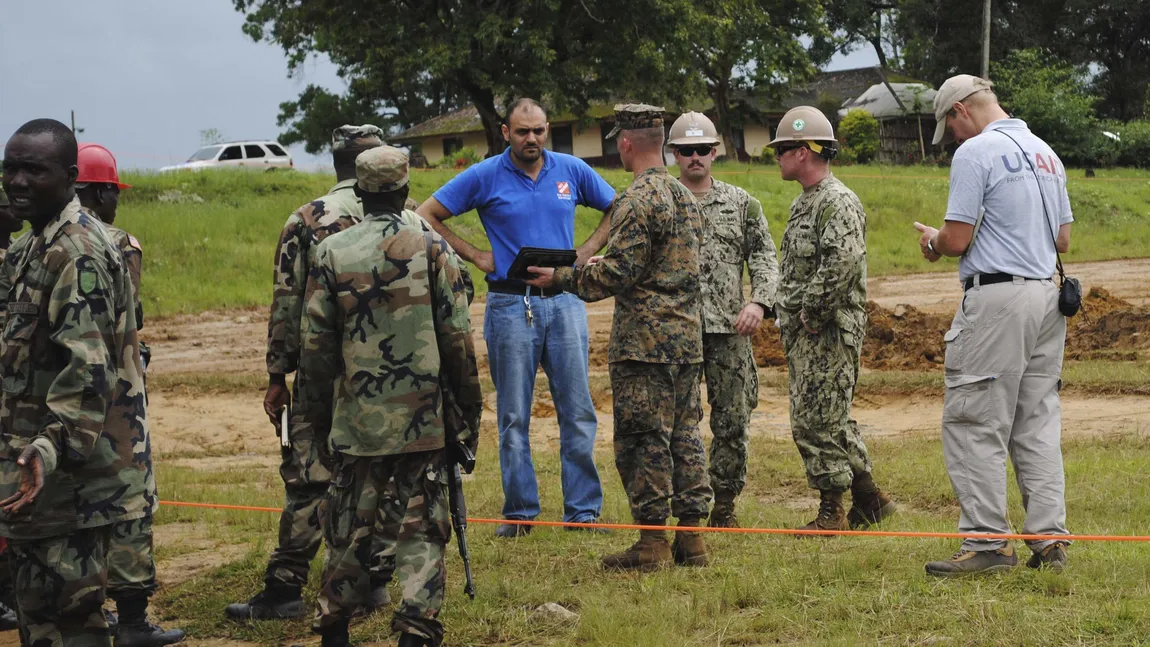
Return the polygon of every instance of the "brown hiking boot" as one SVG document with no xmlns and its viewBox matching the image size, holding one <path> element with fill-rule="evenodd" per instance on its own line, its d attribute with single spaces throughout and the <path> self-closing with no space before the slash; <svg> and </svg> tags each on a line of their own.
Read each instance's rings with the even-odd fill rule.
<svg viewBox="0 0 1150 647">
<path fill-rule="evenodd" d="M 805 530 L 848 530 L 845 510 L 842 505 L 843 491 L 821 490 L 820 495 L 820 508 L 816 518 L 801 528 Z M 798 535 L 798 537 L 813 537 L 818 535 Z"/>
<path fill-rule="evenodd" d="M 709 562 L 709 555 L 701 533 L 677 529 L 672 546 L 672 553 L 675 563 L 681 566 L 707 566 Z M 679 519 L 679 528 L 699 527 L 702 519 Z"/>
<path fill-rule="evenodd" d="M 610 570 L 626 570 L 653 571 L 673 564 L 671 546 L 666 537 L 665 531 L 641 530 L 639 540 L 625 552 L 605 556 L 602 560 L 603 568 Z M 663 521 L 656 522 L 643 522 L 643 525 L 664 525 Z"/>
<path fill-rule="evenodd" d="M 1035 552 L 1025 565 L 1030 568 L 1047 568 L 1055 572 L 1061 572 L 1066 566 L 1068 559 L 1066 549 L 1068 545 L 1066 542 L 1056 541 L 1040 551 Z"/>
<path fill-rule="evenodd" d="M 878 523 L 894 514 L 897 510 L 897 506 L 890 497 L 881 491 L 874 483 L 870 473 L 865 473 L 856 477 L 851 487 L 852 495 L 852 507 L 847 516 L 849 527 L 853 530 L 861 530 Z"/>
<path fill-rule="evenodd" d="M 735 512 L 735 495 L 723 492 L 716 492 L 714 505 L 710 515 L 708 525 L 715 528 L 739 528 L 739 522 Z"/>
<path fill-rule="evenodd" d="M 949 577 L 1009 571 L 1017 565 L 1018 561 L 1013 546 L 1008 544 L 1004 548 L 986 551 L 973 551 L 962 549 L 956 553 L 948 560 L 926 563 L 925 568 L 927 574 L 940 577 Z"/>
</svg>

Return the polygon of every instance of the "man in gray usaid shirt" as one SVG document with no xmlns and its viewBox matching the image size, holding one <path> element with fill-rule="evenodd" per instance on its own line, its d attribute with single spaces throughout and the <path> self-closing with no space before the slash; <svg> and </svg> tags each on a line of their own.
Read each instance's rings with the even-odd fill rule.
<svg viewBox="0 0 1150 647">
<path fill-rule="evenodd" d="M 959 272 L 965 295 L 946 336 L 945 397 L 942 423 L 943 449 L 948 472 L 961 509 L 959 528 L 963 533 L 1008 533 L 1006 459 L 1013 459 L 1026 513 L 1023 534 L 1051 535 L 1052 539 L 1026 542 L 1034 552 L 1027 566 L 1061 569 L 1066 562 L 1065 521 L 1065 480 L 1060 445 L 1061 428 L 1059 390 L 1067 324 L 1057 305 L 1059 289 L 1054 280 L 1056 253 L 1068 251 L 1072 218 L 1064 168 L 1055 153 L 1020 120 L 1010 118 L 999 105 L 988 80 L 962 74 L 946 80 L 933 100 L 938 125 L 933 142 L 938 145 L 949 128 L 960 143 L 952 162 L 947 213 L 941 230 L 915 222 L 924 258 L 935 263 L 942 256 L 960 257 Z M 927 574 L 945 576 L 1009 570 L 1019 562 L 1012 545 L 1006 540 L 966 540 L 951 559 L 926 564 Z"/>
</svg>

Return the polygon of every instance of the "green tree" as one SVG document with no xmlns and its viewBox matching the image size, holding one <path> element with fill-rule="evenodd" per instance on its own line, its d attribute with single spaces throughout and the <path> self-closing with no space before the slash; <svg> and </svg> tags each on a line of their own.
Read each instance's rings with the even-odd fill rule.
<svg viewBox="0 0 1150 647">
<path fill-rule="evenodd" d="M 1015 51 L 1000 62 L 993 62 L 991 68 L 992 76 L 996 81 L 995 89 L 1003 108 L 1012 115 L 1025 121 L 1033 132 L 1049 144 L 1064 162 L 1094 164 L 1099 162 L 1099 150 L 1112 147 L 1101 142 L 1100 124 L 1093 109 L 1099 98 L 1089 93 L 1086 81 L 1088 73 L 1084 66 L 1074 66 L 1056 57 L 1048 51 L 1037 49 Z"/>
<path fill-rule="evenodd" d="M 738 90 L 762 99 L 777 99 L 787 86 L 809 79 L 815 73 L 807 51 L 799 40 L 801 35 L 823 38 L 828 36 L 820 3 L 815 0 L 702 0 L 694 5 L 691 51 L 693 66 L 701 75 L 717 117 L 717 126 L 729 155 L 735 155 L 733 132 L 733 93 Z"/>
<path fill-rule="evenodd" d="M 503 150 L 500 107 L 507 99 L 525 95 L 540 98 L 559 110 L 583 114 L 592 101 L 604 101 L 623 96 L 654 101 L 681 101 L 698 92 L 699 84 L 689 70 L 688 46 L 692 36 L 690 0 L 534 0 L 526 3 L 507 0 L 308 0 L 233 0 L 236 9 L 246 14 L 245 32 L 255 39 L 278 43 L 288 56 L 289 70 L 294 70 L 313 53 L 325 53 L 352 84 L 350 105 L 394 112 L 396 124 L 409 125 L 422 119 L 438 98 L 439 108 L 468 103 L 475 105 L 484 126 L 490 154 Z M 332 104 L 313 97 L 310 103 L 298 102 L 288 119 L 306 123 L 308 108 L 317 111 Z"/>
</svg>

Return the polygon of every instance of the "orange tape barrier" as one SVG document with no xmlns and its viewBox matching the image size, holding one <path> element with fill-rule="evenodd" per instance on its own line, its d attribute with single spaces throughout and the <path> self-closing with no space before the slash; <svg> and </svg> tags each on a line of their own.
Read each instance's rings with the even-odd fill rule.
<svg viewBox="0 0 1150 647">
<path fill-rule="evenodd" d="M 1048 540 L 1054 538 L 1061 540 L 1074 541 L 1150 542 L 1150 536 L 1124 535 L 1041 535 L 1002 533 L 918 532 L 912 531 L 865 531 L 847 530 L 843 531 L 761 528 L 724 528 L 698 527 L 691 531 L 720 533 L 788 535 L 890 537 L 919 538 L 1030 540 Z M 631 524 L 583 523 L 476 518 L 468 518 L 468 523 L 491 524 L 507 524 L 531 526 L 588 528 L 619 530 L 680 530 L 679 526 L 656 526 Z M 215 509 L 272 512 L 282 512 L 279 508 L 169 501 L 160 501 L 161 505 Z"/>
</svg>

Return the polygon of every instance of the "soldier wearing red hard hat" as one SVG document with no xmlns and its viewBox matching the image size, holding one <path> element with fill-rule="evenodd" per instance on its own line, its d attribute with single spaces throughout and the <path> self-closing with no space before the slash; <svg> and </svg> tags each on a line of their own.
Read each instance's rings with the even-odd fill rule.
<svg viewBox="0 0 1150 647">
<path fill-rule="evenodd" d="M 157 587 L 153 549 L 152 516 L 143 518 L 114 525 L 108 556 L 108 597 L 115 600 L 119 616 L 115 642 L 116 647 L 157 647 L 182 641 L 186 634 L 179 629 L 165 630 L 147 621 L 148 600 Z M 120 191 L 132 187 L 120 181 L 115 157 L 105 147 L 91 143 L 81 143 L 78 147 L 76 194 L 82 206 L 94 214 L 103 222 L 114 246 L 121 251 L 132 284 L 138 330 L 143 324 L 140 287 L 142 263 L 142 248 L 135 237 L 113 225 L 116 218 Z M 146 494 L 152 503 L 152 513 L 158 505 L 153 475 Z M 140 341 L 141 357 L 145 370 L 149 355 L 145 345 Z M 150 439 L 145 437 L 142 450 L 150 455 Z M 149 475 L 154 473 L 149 466 Z"/>
</svg>

